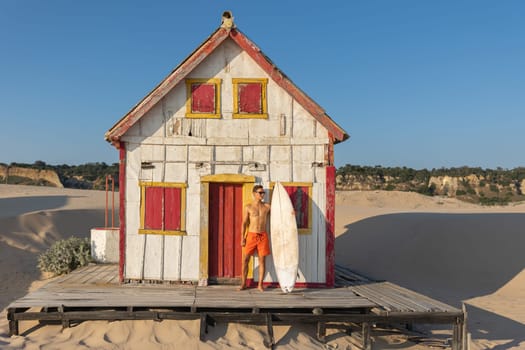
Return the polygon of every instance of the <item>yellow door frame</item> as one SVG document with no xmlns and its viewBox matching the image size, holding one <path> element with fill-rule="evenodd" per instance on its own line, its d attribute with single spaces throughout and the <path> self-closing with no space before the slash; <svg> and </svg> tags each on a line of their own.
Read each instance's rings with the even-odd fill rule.
<svg viewBox="0 0 525 350">
<path fill-rule="evenodd" d="M 242 184 L 243 188 L 242 205 L 243 207 L 252 200 L 252 192 L 255 181 L 255 176 L 239 174 L 217 174 L 215 175 L 207 175 L 201 177 L 201 186 L 200 235 L 199 281 L 199 285 L 207 285 L 209 276 L 208 266 L 209 262 L 209 183 L 225 183 Z M 247 274 L 250 279 L 253 275 L 253 269 L 251 263 Z"/>
</svg>

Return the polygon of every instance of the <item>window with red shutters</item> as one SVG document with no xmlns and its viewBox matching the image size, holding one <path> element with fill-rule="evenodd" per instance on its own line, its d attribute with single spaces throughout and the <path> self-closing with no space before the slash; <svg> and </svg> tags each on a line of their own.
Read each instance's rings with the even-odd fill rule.
<svg viewBox="0 0 525 350">
<path fill-rule="evenodd" d="M 186 99 L 186 117 L 191 118 L 220 118 L 221 115 L 220 110 L 220 95 L 221 79 L 187 79 L 186 82 L 187 94 Z"/>
<path fill-rule="evenodd" d="M 308 229 L 310 211 L 309 206 L 310 202 L 309 189 L 307 186 L 284 186 L 290 198 L 294 208 L 296 217 L 297 227 L 299 229 Z"/>
<path fill-rule="evenodd" d="M 144 183 L 140 184 L 142 189 L 141 194 L 141 226 L 138 233 L 149 234 L 160 234 L 185 235 L 184 219 L 185 211 L 185 184 L 163 183 Z"/>
<path fill-rule="evenodd" d="M 234 111 L 233 118 L 268 118 L 267 109 L 266 88 L 267 90 L 267 79 L 255 79 L 236 78 L 232 79 L 233 85 Z"/>
<path fill-rule="evenodd" d="M 215 114 L 215 101 L 216 97 L 215 90 L 215 85 L 211 84 L 199 83 L 194 83 L 191 87 L 191 113 L 206 113 Z"/>
<path fill-rule="evenodd" d="M 238 97 L 239 113 L 262 114 L 262 83 L 243 83 L 238 85 Z"/>
</svg>

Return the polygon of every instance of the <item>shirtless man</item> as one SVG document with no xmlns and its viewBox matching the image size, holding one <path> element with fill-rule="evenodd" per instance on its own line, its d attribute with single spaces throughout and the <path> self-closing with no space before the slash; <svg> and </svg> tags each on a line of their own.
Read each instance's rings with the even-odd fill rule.
<svg viewBox="0 0 525 350">
<path fill-rule="evenodd" d="M 259 275 L 258 288 L 261 292 L 264 291 L 263 284 L 263 280 L 265 273 L 265 257 L 270 254 L 268 235 L 266 231 L 267 221 L 268 215 L 270 211 L 270 205 L 264 202 L 265 192 L 262 185 L 255 185 L 253 191 L 254 201 L 244 206 L 243 213 L 243 221 L 241 229 L 241 233 L 242 239 L 241 243 L 242 249 L 242 268 L 241 285 L 238 290 L 242 290 L 247 288 L 246 283 L 249 261 L 256 251 L 259 258 Z"/>
</svg>

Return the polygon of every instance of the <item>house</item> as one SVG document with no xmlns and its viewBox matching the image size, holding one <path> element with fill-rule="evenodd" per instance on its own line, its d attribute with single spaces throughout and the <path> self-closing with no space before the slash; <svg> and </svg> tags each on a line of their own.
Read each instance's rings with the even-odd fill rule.
<svg viewBox="0 0 525 350">
<path fill-rule="evenodd" d="M 252 200 L 252 189 L 255 184 L 263 184 L 269 201 L 274 182 L 282 182 L 294 202 L 299 230 L 300 260 L 298 286 L 332 286 L 334 282 L 334 239 L 335 174 L 333 145 L 350 137 L 325 112 L 322 108 L 288 79 L 234 23 L 230 12 L 224 12 L 221 26 L 192 53 L 155 88 L 108 131 L 104 137 L 120 151 L 120 194 L 119 273 L 121 281 L 170 281 L 191 282 L 206 285 L 211 282 L 230 282 L 241 275 L 240 231 L 243 206 Z M 271 284 L 277 281 L 271 259 L 268 259 L 265 283 Z M 258 267 L 257 260 L 253 258 L 248 277 L 257 279 Z"/>
</svg>

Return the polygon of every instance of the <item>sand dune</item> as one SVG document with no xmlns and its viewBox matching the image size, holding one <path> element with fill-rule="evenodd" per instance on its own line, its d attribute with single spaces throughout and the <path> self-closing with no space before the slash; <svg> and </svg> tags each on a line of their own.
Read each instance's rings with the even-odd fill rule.
<svg viewBox="0 0 525 350">
<path fill-rule="evenodd" d="M 336 256 L 337 262 L 375 279 L 390 281 L 458 307 L 465 302 L 469 316 L 468 328 L 473 340 L 472 349 L 498 349 L 525 348 L 525 255 L 522 250 L 525 245 L 525 207 L 523 203 L 506 207 L 484 207 L 463 203 L 454 199 L 433 198 L 397 192 L 348 192 L 339 194 L 340 200 L 336 212 L 338 235 L 336 239 Z"/>
<path fill-rule="evenodd" d="M 73 236 L 88 237 L 91 226 L 104 226 L 105 192 L 101 191 L 88 191 L 31 186 L 0 185 L 0 267 L 0 278 L 3 282 L 0 286 L 0 309 L 4 309 L 11 301 L 26 294 L 34 282 L 41 280 L 41 275 L 36 267 L 38 255 L 47 249 L 55 241 Z"/>
<path fill-rule="evenodd" d="M 457 306 L 466 303 L 469 314 L 469 331 L 472 335 L 472 349 L 525 349 L 525 256 L 522 252 L 525 241 L 525 204 L 506 207 L 482 207 L 447 198 L 427 197 L 412 193 L 379 192 L 341 192 L 337 194 L 336 221 L 336 261 L 373 278 L 388 280 Z M 0 185 L 0 279 L 0 309 L 4 309 L 10 302 L 46 282 L 36 268 L 36 257 L 55 241 L 72 235 L 88 237 L 90 228 L 104 225 L 105 192 L 25 186 Z M 60 326 L 23 323 L 24 336 L 9 337 L 5 309 L 0 315 L 0 349 L 164 349 L 187 348 L 212 349 L 235 348 L 263 348 L 264 327 L 233 324 L 212 326 L 205 342 L 198 342 L 199 326 L 198 321 L 163 321 L 85 322 L 63 331 Z M 314 326 L 300 324 L 292 326 L 275 326 L 275 337 L 278 342 L 277 349 L 356 348 L 348 336 L 335 330 L 328 331 L 327 346 L 316 341 Z M 381 349 L 427 349 L 427 347 L 409 342 L 405 334 L 389 332 L 382 334 L 377 330 L 374 347 Z M 441 333 L 441 328 L 423 328 L 427 332 Z"/>
</svg>

